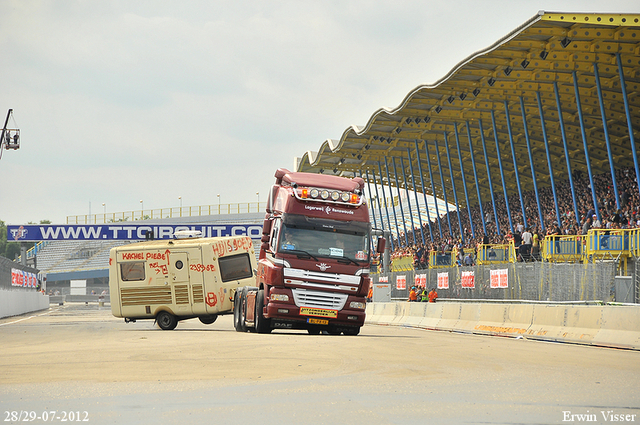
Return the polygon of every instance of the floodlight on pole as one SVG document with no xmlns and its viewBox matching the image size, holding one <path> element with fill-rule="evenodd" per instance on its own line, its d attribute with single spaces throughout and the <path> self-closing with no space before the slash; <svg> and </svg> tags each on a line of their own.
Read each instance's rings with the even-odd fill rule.
<svg viewBox="0 0 640 425">
<path fill-rule="evenodd" d="M 7 127 L 9 120 L 13 113 L 13 109 L 9 109 L 0 137 L 0 160 L 2 156 L 3 149 L 11 150 L 15 150 L 19 149 L 20 129 L 8 129 Z"/>
</svg>

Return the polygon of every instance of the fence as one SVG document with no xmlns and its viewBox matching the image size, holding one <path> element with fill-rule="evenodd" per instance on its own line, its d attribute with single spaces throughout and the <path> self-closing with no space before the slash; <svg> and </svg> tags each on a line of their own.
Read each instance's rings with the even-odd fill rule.
<svg viewBox="0 0 640 425">
<path fill-rule="evenodd" d="M 416 282 L 416 277 L 426 275 L 426 288 L 437 288 L 439 298 L 552 301 L 613 301 L 615 288 L 614 281 L 618 265 L 612 261 L 586 264 L 580 263 L 525 262 L 462 267 L 399 271 L 372 276 L 373 282 L 378 283 L 380 275 L 388 278 L 391 288 L 391 299 L 407 300 L 410 289 Z M 640 284 L 640 260 L 635 260 L 629 270 L 633 270 L 636 289 L 634 298 L 637 303 Z M 403 289 L 398 289 L 397 280 L 398 276 L 403 277 L 406 284 Z"/>
<path fill-rule="evenodd" d="M 266 202 L 250 202 L 246 203 L 237 203 L 182 207 L 143 210 L 137 210 L 125 212 L 95 214 L 68 216 L 65 224 L 105 224 L 115 222 L 121 222 L 139 220 L 172 218 L 215 215 L 236 214 L 255 213 L 264 212 L 266 207 Z"/>
</svg>

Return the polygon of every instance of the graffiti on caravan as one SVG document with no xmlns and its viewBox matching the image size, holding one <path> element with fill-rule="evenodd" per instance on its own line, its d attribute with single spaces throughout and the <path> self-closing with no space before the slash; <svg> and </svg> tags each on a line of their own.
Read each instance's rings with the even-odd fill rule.
<svg viewBox="0 0 640 425">
<path fill-rule="evenodd" d="M 106 225 L 37 225 L 7 226 L 7 239 L 17 241 L 71 240 L 143 240 L 152 234 L 154 239 L 173 239 L 175 232 L 187 230 L 200 231 L 204 237 L 248 236 L 252 239 L 260 239 L 262 235 L 262 226 L 253 224 L 215 225 L 149 225 L 135 224 L 127 225 L 118 223 Z"/>
</svg>

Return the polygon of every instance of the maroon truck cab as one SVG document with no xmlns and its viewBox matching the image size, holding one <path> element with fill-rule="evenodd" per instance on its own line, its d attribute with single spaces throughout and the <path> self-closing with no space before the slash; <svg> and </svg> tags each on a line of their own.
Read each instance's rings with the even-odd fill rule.
<svg viewBox="0 0 640 425">
<path fill-rule="evenodd" d="M 255 288 L 243 288 L 236 297 L 234 323 L 237 330 L 242 331 L 252 328 L 263 333 L 276 329 L 307 329 L 312 335 L 324 331 L 331 334 L 357 335 L 365 319 L 365 300 L 370 284 L 369 269 L 372 257 L 371 246 L 371 228 L 368 209 L 363 194 L 365 180 L 306 173 L 292 172 L 279 168 L 275 173 L 276 181 L 271 190 L 266 211 Z M 379 253 L 384 249 L 384 240 L 377 243 Z"/>
</svg>

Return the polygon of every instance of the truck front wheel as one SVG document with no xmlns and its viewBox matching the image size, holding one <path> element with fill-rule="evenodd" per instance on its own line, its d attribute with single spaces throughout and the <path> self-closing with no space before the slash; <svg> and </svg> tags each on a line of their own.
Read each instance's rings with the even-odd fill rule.
<svg viewBox="0 0 640 425">
<path fill-rule="evenodd" d="M 156 317 L 156 321 L 162 330 L 172 330 L 176 328 L 177 324 L 177 318 L 169 312 L 165 311 L 161 311 Z"/>
<path fill-rule="evenodd" d="M 247 330 L 244 321 L 244 314 L 243 312 L 244 302 L 241 291 L 236 291 L 234 299 L 234 327 L 237 332 L 246 332 Z"/>
<path fill-rule="evenodd" d="M 256 299 L 255 318 L 255 328 L 258 333 L 271 333 L 271 327 L 270 319 L 265 319 L 263 315 L 264 301 L 264 290 L 262 289 L 258 291 Z"/>
<path fill-rule="evenodd" d="M 358 335 L 360 331 L 360 327 L 354 327 L 343 331 L 344 335 L 347 335 L 354 336 Z"/>
</svg>

